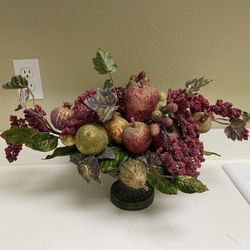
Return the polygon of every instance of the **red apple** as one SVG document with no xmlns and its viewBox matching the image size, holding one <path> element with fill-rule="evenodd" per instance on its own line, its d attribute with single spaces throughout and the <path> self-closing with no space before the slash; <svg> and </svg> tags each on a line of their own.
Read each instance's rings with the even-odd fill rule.
<svg viewBox="0 0 250 250">
<path fill-rule="evenodd" d="M 152 86 L 148 84 L 148 80 L 145 78 L 138 82 L 132 82 L 128 87 L 125 94 L 124 103 L 126 119 L 130 121 L 131 121 L 132 116 L 133 117 L 135 121 L 145 122 L 150 120 L 151 118 L 151 113 L 155 110 L 157 105 L 159 101 L 159 93 L 157 89 Z"/>
<path fill-rule="evenodd" d="M 125 127 L 122 138 L 122 141 L 125 146 L 130 152 L 138 154 L 141 154 L 145 152 L 149 146 L 151 142 L 152 138 L 149 126 L 147 124 L 140 122 L 135 122 L 132 117 L 132 123 Z"/>
</svg>

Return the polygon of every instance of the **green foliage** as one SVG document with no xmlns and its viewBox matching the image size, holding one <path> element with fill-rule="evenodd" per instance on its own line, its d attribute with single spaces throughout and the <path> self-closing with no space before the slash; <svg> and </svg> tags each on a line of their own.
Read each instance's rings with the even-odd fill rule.
<svg viewBox="0 0 250 250">
<path fill-rule="evenodd" d="M 159 191 L 166 194 L 177 194 L 177 192 L 178 192 L 176 187 L 175 184 L 172 179 L 162 175 L 160 175 L 155 171 L 150 171 L 147 176 L 147 179 L 149 183 Z"/>
<path fill-rule="evenodd" d="M 204 155 L 208 156 L 215 155 L 221 157 L 221 155 L 215 152 L 205 151 L 204 149 Z"/>
<path fill-rule="evenodd" d="M 199 193 L 203 192 L 208 191 L 208 188 L 199 180 L 191 176 L 177 176 L 175 177 L 174 178 L 174 182 L 177 188 L 181 191 L 185 193 L 190 193 L 188 194 L 195 193 Z"/>
<path fill-rule="evenodd" d="M 114 149 L 115 159 L 99 159 L 99 166 L 102 172 L 108 173 L 116 170 L 117 169 L 118 169 L 121 164 L 129 159 L 129 155 L 125 150 L 124 152 L 121 148 L 115 147 L 114 146 L 113 151 Z"/>
<path fill-rule="evenodd" d="M 187 82 L 186 83 L 186 91 L 188 94 L 192 94 L 191 93 L 199 91 L 201 87 L 203 87 L 209 84 L 212 80 L 204 79 L 206 78 L 202 77 L 200 78 L 196 78 L 192 80 L 190 80 Z"/>
<path fill-rule="evenodd" d="M 244 111 L 242 114 L 243 120 L 246 122 L 250 122 L 250 114 L 248 112 Z"/>
<path fill-rule="evenodd" d="M 7 141 L 8 143 L 15 144 L 24 144 L 28 143 L 37 132 L 37 130 L 29 128 L 12 128 L 8 130 L 7 130 L 1 134 L 1 137 Z"/>
<path fill-rule="evenodd" d="M 54 135 L 47 133 L 36 133 L 29 142 L 25 144 L 26 146 L 31 148 L 34 150 L 45 152 L 50 151 L 56 148 L 58 144 L 58 137 L 55 137 Z"/>
<path fill-rule="evenodd" d="M 28 82 L 26 78 L 21 76 L 22 75 L 17 75 L 19 76 L 15 76 L 11 77 L 11 81 L 7 83 L 2 85 L 3 88 L 8 89 L 18 89 L 27 88 L 28 86 Z"/>
<path fill-rule="evenodd" d="M 112 88 L 113 84 L 111 80 L 110 79 L 106 79 L 108 80 L 105 80 L 103 90 L 110 89 Z"/>
<path fill-rule="evenodd" d="M 117 70 L 117 66 L 115 63 L 115 62 L 110 53 L 104 51 L 100 49 L 98 49 L 97 53 L 95 58 L 92 59 L 94 64 L 95 69 L 100 73 L 98 74 L 103 74 L 112 73 L 116 71 Z"/>
<path fill-rule="evenodd" d="M 60 147 L 56 148 L 52 154 L 51 155 L 47 155 L 46 158 L 46 159 L 50 159 L 60 156 L 65 156 L 70 155 L 78 151 L 77 150 L 77 149 L 75 145 L 71 146 Z"/>
<path fill-rule="evenodd" d="M 35 150 L 45 152 L 50 151 L 56 148 L 58 144 L 58 137 L 55 136 L 51 134 L 43 132 L 38 132 L 40 131 L 30 128 L 12 128 L 2 133 L 1 136 L 3 138 L 9 143 L 14 144 L 25 144 L 26 146 L 31 148 Z"/>
</svg>

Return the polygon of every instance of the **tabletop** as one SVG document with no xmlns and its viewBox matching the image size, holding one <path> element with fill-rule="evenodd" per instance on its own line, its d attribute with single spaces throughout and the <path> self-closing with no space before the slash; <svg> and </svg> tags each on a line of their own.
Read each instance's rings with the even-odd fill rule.
<svg viewBox="0 0 250 250">
<path fill-rule="evenodd" d="M 152 205 L 145 210 L 137 211 L 124 211 L 117 208 L 110 202 L 109 197 L 110 187 L 114 179 L 107 176 L 102 176 L 102 184 L 87 184 L 78 173 L 75 166 L 69 163 L 63 158 L 53 162 L 37 161 L 36 156 L 31 155 L 30 151 L 25 152 L 20 165 L 11 166 L 1 159 L 0 169 L 0 249 L 7 250 L 56 250 L 77 249 L 95 250 L 99 249 L 110 250 L 124 249 L 129 250 L 156 250 L 160 249 L 169 250 L 224 250 L 249 249 L 250 241 L 249 235 L 250 215 L 250 207 L 223 171 L 222 165 L 228 162 L 236 161 L 250 162 L 249 152 L 250 146 L 249 142 L 243 145 L 239 143 L 233 146 L 221 148 L 225 156 L 221 158 L 211 157 L 202 165 L 200 179 L 209 187 L 209 192 L 191 195 L 180 193 L 176 195 L 166 195 L 156 192 L 155 199 Z M 216 133 L 213 139 L 204 138 L 211 150 L 214 142 L 219 139 Z"/>
</svg>

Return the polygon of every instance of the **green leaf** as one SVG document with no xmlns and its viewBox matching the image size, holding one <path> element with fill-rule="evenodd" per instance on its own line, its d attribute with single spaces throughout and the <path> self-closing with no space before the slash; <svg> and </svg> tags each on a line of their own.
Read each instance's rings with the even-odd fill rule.
<svg viewBox="0 0 250 250">
<path fill-rule="evenodd" d="M 201 87 L 203 87 L 209 84 L 212 80 L 204 79 L 206 78 L 202 77 L 200 78 L 196 78 L 192 80 L 190 80 L 187 82 L 186 83 L 186 91 L 188 94 L 192 94 L 191 93 L 199 91 Z"/>
<path fill-rule="evenodd" d="M 25 144 L 26 146 L 38 151 L 47 152 L 45 151 L 50 151 L 56 148 L 58 143 L 58 137 L 55 136 L 51 134 L 43 132 L 38 132 L 40 131 L 30 128 L 12 128 L 2 133 L 1 136 L 3 138 L 9 143 L 14 144 Z"/>
<path fill-rule="evenodd" d="M 98 74 L 103 74 L 112 73 L 116 71 L 117 69 L 117 65 L 116 65 L 114 60 L 111 55 L 107 52 L 104 51 L 100 49 L 98 49 L 96 56 L 96 57 L 92 59 L 94 64 L 95 69 L 100 73 Z"/>
<path fill-rule="evenodd" d="M 178 192 L 178 191 L 174 183 L 171 179 L 172 178 L 165 177 L 161 175 L 159 175 L 154 171 L 152 171 L 148 173 L 147 178 L 148 182 L 154 187 L 161 192 L 167 194 L 177 194 Z"/>
<path fill-rule="evenodd" d="M 181 191 L 185 193 L 199 193 L 203 192 L 208 191 L 208 189 L 206 185 L 205 185 L 199 180 L 191 176 L 183 176 L 179 175 L 181 176 L 176 176 L 174 179 L 175 184 L 177 188 Z"/>
<path fill-rule="evenodd" d="M 60 156 L 65 156 L 70 155 L 78 151 L 77 150 L 77 149 L 75 145 L 71 146 L 68 146 L 56 148 L 52 154 L 51 155 L 47 155 L 45 159 L 50 159 Z"/>
<path fill-rule="evenodd" d="M 121 164 L 129 159 L 129 154 L 125 151 L 118 147 L 114 147 L 113 150 L 114 150 L 115 158 L 116 159 L 99 159 L 99 166 L 102 172 L 108 173 L 113 171 L 117 169 L 118 169 Z"/>
<path fill-rule="evenodd" d="M 103 90 L 107 89 L 111 89 L 111 88 L 113 85 L 112 81 L 109 79 L 107 79 L 104 83 L 104 85 Z"/>
<path fill-rule="evenodd" d="M 221 155 L 217 153 L 213 152 L 207 151 L 204 150 L 204 155 L 208 156 L 215 155 L 221 157 Z"/>
<path fill-rule="evenodd" d="M 250 114 L 245 111 L 244 111 L 242 115 L 244 121 L 246 122 L 250 122 Z"/>
<path fill-rule="evenodd" d="M 2 85 L 3 88 L 8 89 L 18 89 L 27 88 L 28 86 L 28 82 L 26 78 L 21 76 L 22 75 L 16 75 L 18 76 L 13 76 L 11 79 L 11 81 L 7 83 Z"/>
<path fill-rule="evenodd" d="M 30 128 L 12 128 L 2 133 L 1 136 L 4 139 L 9 143 L 14 144 L 24 144 L 28 143 L 31 139 L 37 132 L 37 130 Z"/>
<path fill-rule="evenodd" d="M 48 133 L 43 133 L 39 132 L 33 136 L 31 140 L 27 143 L 25 143 L 26 146 L 31 148 L 35 150 L 45 152 L 50 151 L 56 148 L 58 144 L 58 137 L 57 137 L 53 135 Z"/>
</svg>

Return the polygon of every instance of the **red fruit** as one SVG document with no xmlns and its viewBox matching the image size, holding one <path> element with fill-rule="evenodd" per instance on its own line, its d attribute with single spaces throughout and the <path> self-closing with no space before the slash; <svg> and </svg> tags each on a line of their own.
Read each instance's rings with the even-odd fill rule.
<svg viewBox="0 0 250 250">
<path fill-rule="evenodd" d="M 127 120 L 131 121 L 132 116 L 133 117 L 135 121 L 145 122 L 150 120 L 151 118 L 151 113 L 155 110 L 157 105 L 159 101 L 159 93 L 157 89 L 147 84 L 145 85 L 139 82 L 138 83 L 134 82 L 129 85 L 129 86 L 126 91 L 124 99 L 125 112 L 126 118 Z"/>
<path fill-rule="evenodd" d="M 167 103 L 166 109 L 167 113 L 175 113 L 178 109 L 178 107 L 176 103 L 169 103 L 168 105 Z"/>
<path fill-rule="evenodd" d="M 132 123 L 125 127 L 122 138 L 122 141 L 125 146 L 130 152 L 138 154 L 141 154 L 145 152 L 149 146 L 152 138 L 149 126 L 147 124 L 140 122 L 135 122 L 132 118 Z"/>
<path fill-rule="evenodd" d="M 55 107 L 52 111 L 50 115 L 51 121 L 54 127 L 60 130 L 64 129 L 67 125 L 67 121 L 69 120 L 73 113 L 72 108 L 71 110 L 71 105 L 68 103 L 64 103 L 64 106 L 62 107 Z"/>
<path fill-rule="evenodd" d="M 173 120 L 171 119 L 172 118 L 166 117 L 162 119 L 161 122 L 162 126 L 167 129 L 168 128 L 170 128 L 173 124 Z"/>
</svg>

